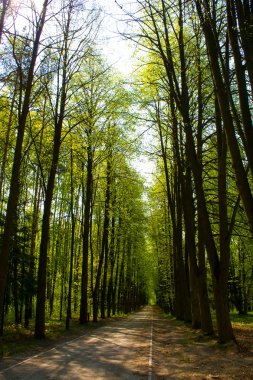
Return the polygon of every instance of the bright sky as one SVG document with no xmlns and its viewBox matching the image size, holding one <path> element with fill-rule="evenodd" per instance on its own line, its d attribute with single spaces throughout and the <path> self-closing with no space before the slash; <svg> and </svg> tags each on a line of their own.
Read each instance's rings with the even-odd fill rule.
<svg viewBox="0 0 253 380">
<path fill-rule="evenodd" d="M 134 48 L 129 41 L 123 40 L 123 38 L 119 35 L 119 31 L 125 30 L 126 26 L 123 20 L 124 13 L 114 0 L 97 0 L 97 3 L 100 5 L 104 12 L 104 18 L 102 34 L 104 38 L 103 43 L 104 47 L 103 48 L 105 54 L 108 61 L 114 65 L 118 70 L 127 75 L 130 74 L 133 64 L 132 66 L 131 58 L 134 52 Z M 119 0 L 119 3 L 124 4 L 129 3 L 129 0 Z"/>
<path fill-rule="evenodd" d="M 125 40 L 119 35 L 119 31 L 124 31 L 127 27 L 123 20 L 124 13 L 116 3 L 115 0 L 96 0 L 98 4 L 102 7 L 105 13 L 105 18 L 103 24 L 103 29 L 102 34 L 104 38 L 103 43 L 103 50 L 107 60 L 116 68 L 121 72 L 128 77 L 134 69 L 133 57 L 135 49 L 133 45 L 131 46 L 130 42 Z M 154 167 L 154 163 L 146 154 L 140 154 L 142 155 L 133 161 L 133 165 L 146 179 L 147 184 L 151 184 L 151 176 L 155 169 Z M 143 149 L 146 149 L 150 142 L 151 136 L 146 134 L 142 135 L 143 129 L 147 129 L 144 124 L 140 131 L 141 138 L 143 143 Z M 123 5 L 129 5 L 131 0 L 118 0 L 119 3 Z"/>
<path fill-rule="evenodd" d="M 129 41 L 125 40 L 120 36 L 119 31 L 125 31 L 127 26 L 124 20 L 124 13 L 114 0 L 93 0 L 103 9 L 104 15 L 104 19 L 102 25 L 102 31 L 100 34 L 100 41 L 105 57 L 105 59 L 124 75 L 126 75 L 126 78 L 130 76 L 134 67 L 133 63 L 134 47 Z M 154 170 L 154 163 L 144 154 L 136 160 L 134 160 L 133 166 L 146 178 L 148 183 L 151 181 L 151 174 Z M 146 135 L 142 135 L 143 130 L 140 130 L 141 139 L 146 147 L 149 143 L 150 137 Z M 38 10 L 40 10 L 44 0 L 27 0 L 28 4 L 30 1 L 34 3 Z M 130 2 L 134 3 L 133 0 L 118 0 L 118 2 L 124 6 L 129 6 Z M 22 0 L 12 0 L 14 4 L 20 4 Z M 147 129 L 144 124 L 142 129 Z"/>
<path fill-rule="evenodd" d="M 131 61 L 131 57 L 134 51 L 133 47 L 131 47 L 129 42 L 123 40 L 119 35 L 119 30 L 123 31 L 126 25 L 123 20 L 124 13 L 114 0 L 92 0 L 96 3 L 103 9 L 104 19 L 102 26 L 103 30 L 100 34 L 102 41 L 100 41 L 107 61 L 115 66 L 118 70 L 127 75 L 130 74 L 132 66 Z M 33 3 L 40 12 L 44 0 L 26 0 L 27 8 L 27 14 L 30 13 L 30 4 Z M 21 0 L 12 0 L 13 8 L 25 3 Z M 124 5 L 129 4 L 129 0 L 118 0 L 120 4 Z M 25 8 L 22 8 L 21 14 L 25 14 Z M 22 18 L 19 22 L 22 24 Z"/>
<path fill-rule="evenodd" d="M 33 3 L 39 10 L 42 7 L 43 1 L 44 0 L 30 0 L 30 3 Z M 11 2 L 11 6 L 15 7 L 16 6 L 20 5 L 22 2 L 19 0 L 12 0 Z"/>
<path fill-rule="evenodd" d="M 40 8 L 42 6 L 43 2 L 42 0 L 32 0 L 32 2 L 37 6 L 35 7 Z"/>
</svg>

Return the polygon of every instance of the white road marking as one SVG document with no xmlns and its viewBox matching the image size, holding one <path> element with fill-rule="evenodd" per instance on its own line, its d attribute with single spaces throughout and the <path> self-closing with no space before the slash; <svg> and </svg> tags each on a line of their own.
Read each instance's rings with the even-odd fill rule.
<svg viewBox="0 0 253 380">
<path fill-rule="evenodd" d="M 153 358 L 153 324 L 154 326 L 153 319 L 153 310 L 152 313 L 152 318 L 151 325 L 150 338 L 150 342 L 149 359 L 149 367 L 148 380 L 152 380 L 152 368 L 153 362 L 152 364 Z"/>
</svg>

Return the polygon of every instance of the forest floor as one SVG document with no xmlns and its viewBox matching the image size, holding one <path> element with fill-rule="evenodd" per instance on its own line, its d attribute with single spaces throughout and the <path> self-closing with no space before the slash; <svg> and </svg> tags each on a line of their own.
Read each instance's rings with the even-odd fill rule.
<svg viewBox="0 0 253 380">
<path fill-rule="evenodd" d="M 253 380 L 253 326 L 234 324 L 234 333 L 238 344 L 222 345 L 218 344 L 216 339 L 204 336 L 199 330 L 193 330 L 188 326 L 176 320 L 168 320 L 168 326 L 162 318 L 155 323 L 154 356 L 155 367 L 158 368 L 155 379 L 163 380 L 178 379 L 187 379 L 192 380 L 203 379 L 220 379 L 227 380 L 231 379 L 246 380 Z"/>
<path fill-rule="evenodd" d="M 0 359 L 0 379 L 90 379 L 128 379 L 170 380 L 177 379 L 193 380 L 203 379 L 224 379 L 253 380 L 253 329 L 252 325 L 236 323 L 233 327 L 238 345 L 219 345 L 216 340 L 203 336 L 199 330 L 194 330 L 183 323 L 166 316 L 157 307 L 145 307 L 144 309 L 127 317 L 110 319 L 105 321 L 100 321 L 97 325 L 91 324 L 81 329 L 77 329 L 60 337 L 37 343 L 32 340 L 28 351 L 17 350 L 15 354 L 10 353 L 9 357 Z M 15 344 L 22 347 L 22 339 Z M 30 345 L 24 345 L 27 349 Z"/>
</svg>

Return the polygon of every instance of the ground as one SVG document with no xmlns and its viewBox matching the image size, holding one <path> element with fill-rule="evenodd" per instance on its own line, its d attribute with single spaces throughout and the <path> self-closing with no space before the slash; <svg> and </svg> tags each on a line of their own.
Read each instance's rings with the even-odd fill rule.
<svg viewBox="0 0 253 380">
<path fill-rule="evenodd" d="M 55 342 L 48 341 L 33 347 L 32 351 L 0 359 L 0 379 L 89 379 L 147 379 L 151 380 L 194 379 L 238 379 L 253 380 L 253 328 L 237 324 L 234 330 L 238 344 L 219 345 L 216 339 L 211 339 L 202 335 L 201 331 L 191 329 L 191 327 L 166 316 L 157 307 L 145 307 L 140 312 L 132 314 L 128 317 L 111 319 L 85 328 L 72 334 L 66 334 Z"/>
<path fill-rule="evenodd" d="M 234 330 L 239 346 L 234 344 L 226 345 L 219 345 L 216 339 L 211 339 L 202 335 L 200 331 L 191 329 L 190 327 L 175 321 L 170 321 L 168 329 L 163 319 L 155 324 L 157 330 L 155 334 L 156 338 L 154 342 L 154 356 L 155 366 L 160 369 L 156 371 L 157 379 L 225 379 L 243 379 L 248 380 L 253 379 L 253 329 L 245 327 L 236 327 Z"/>
</svg>

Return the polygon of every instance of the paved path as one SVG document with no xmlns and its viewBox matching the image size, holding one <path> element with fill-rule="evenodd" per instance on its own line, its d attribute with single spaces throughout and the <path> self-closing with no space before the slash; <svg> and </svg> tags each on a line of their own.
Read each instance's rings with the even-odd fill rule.
<svg viewBox="0 0 253 380">
<path fill-rule="evenodd" d="M 152 341 L 153 319 L 153 308 L 147 306 L 141 311 L 122 321 L 115 321 L 75 339 L 27 359 L 0 372 L 0 379 L 45 380 L 52 379 L 56 380 L 63 379 L 69 380 L 86 379 L 106 379 L 110 380 L 123 379 L 146 379 L 153 380 L 152 369 Z"/>
<path fill-rule="evenodd" d="M 239 353 L 235 346 L 218 346 L 215 340 L 211 340 L 181 323 L 165 318 L 159 308 L 148 306 L 141 311 L 123 319 L 113 319 L 98 328 L 87 329 L 85 334 L 27 359 L 19 362 L 0 371 L 0 380 L 53 380 L 76 380 L 81 379 L 98 380 L 102 379 L 113 380 L 121 379 L 130 380 L 208 380 L 213 379 L 232 380 L 253 380 L 253 368 L 252 364 L 253 352 Z M 2 366 L 7 365 L 8 359 Z"/>
</svg>

